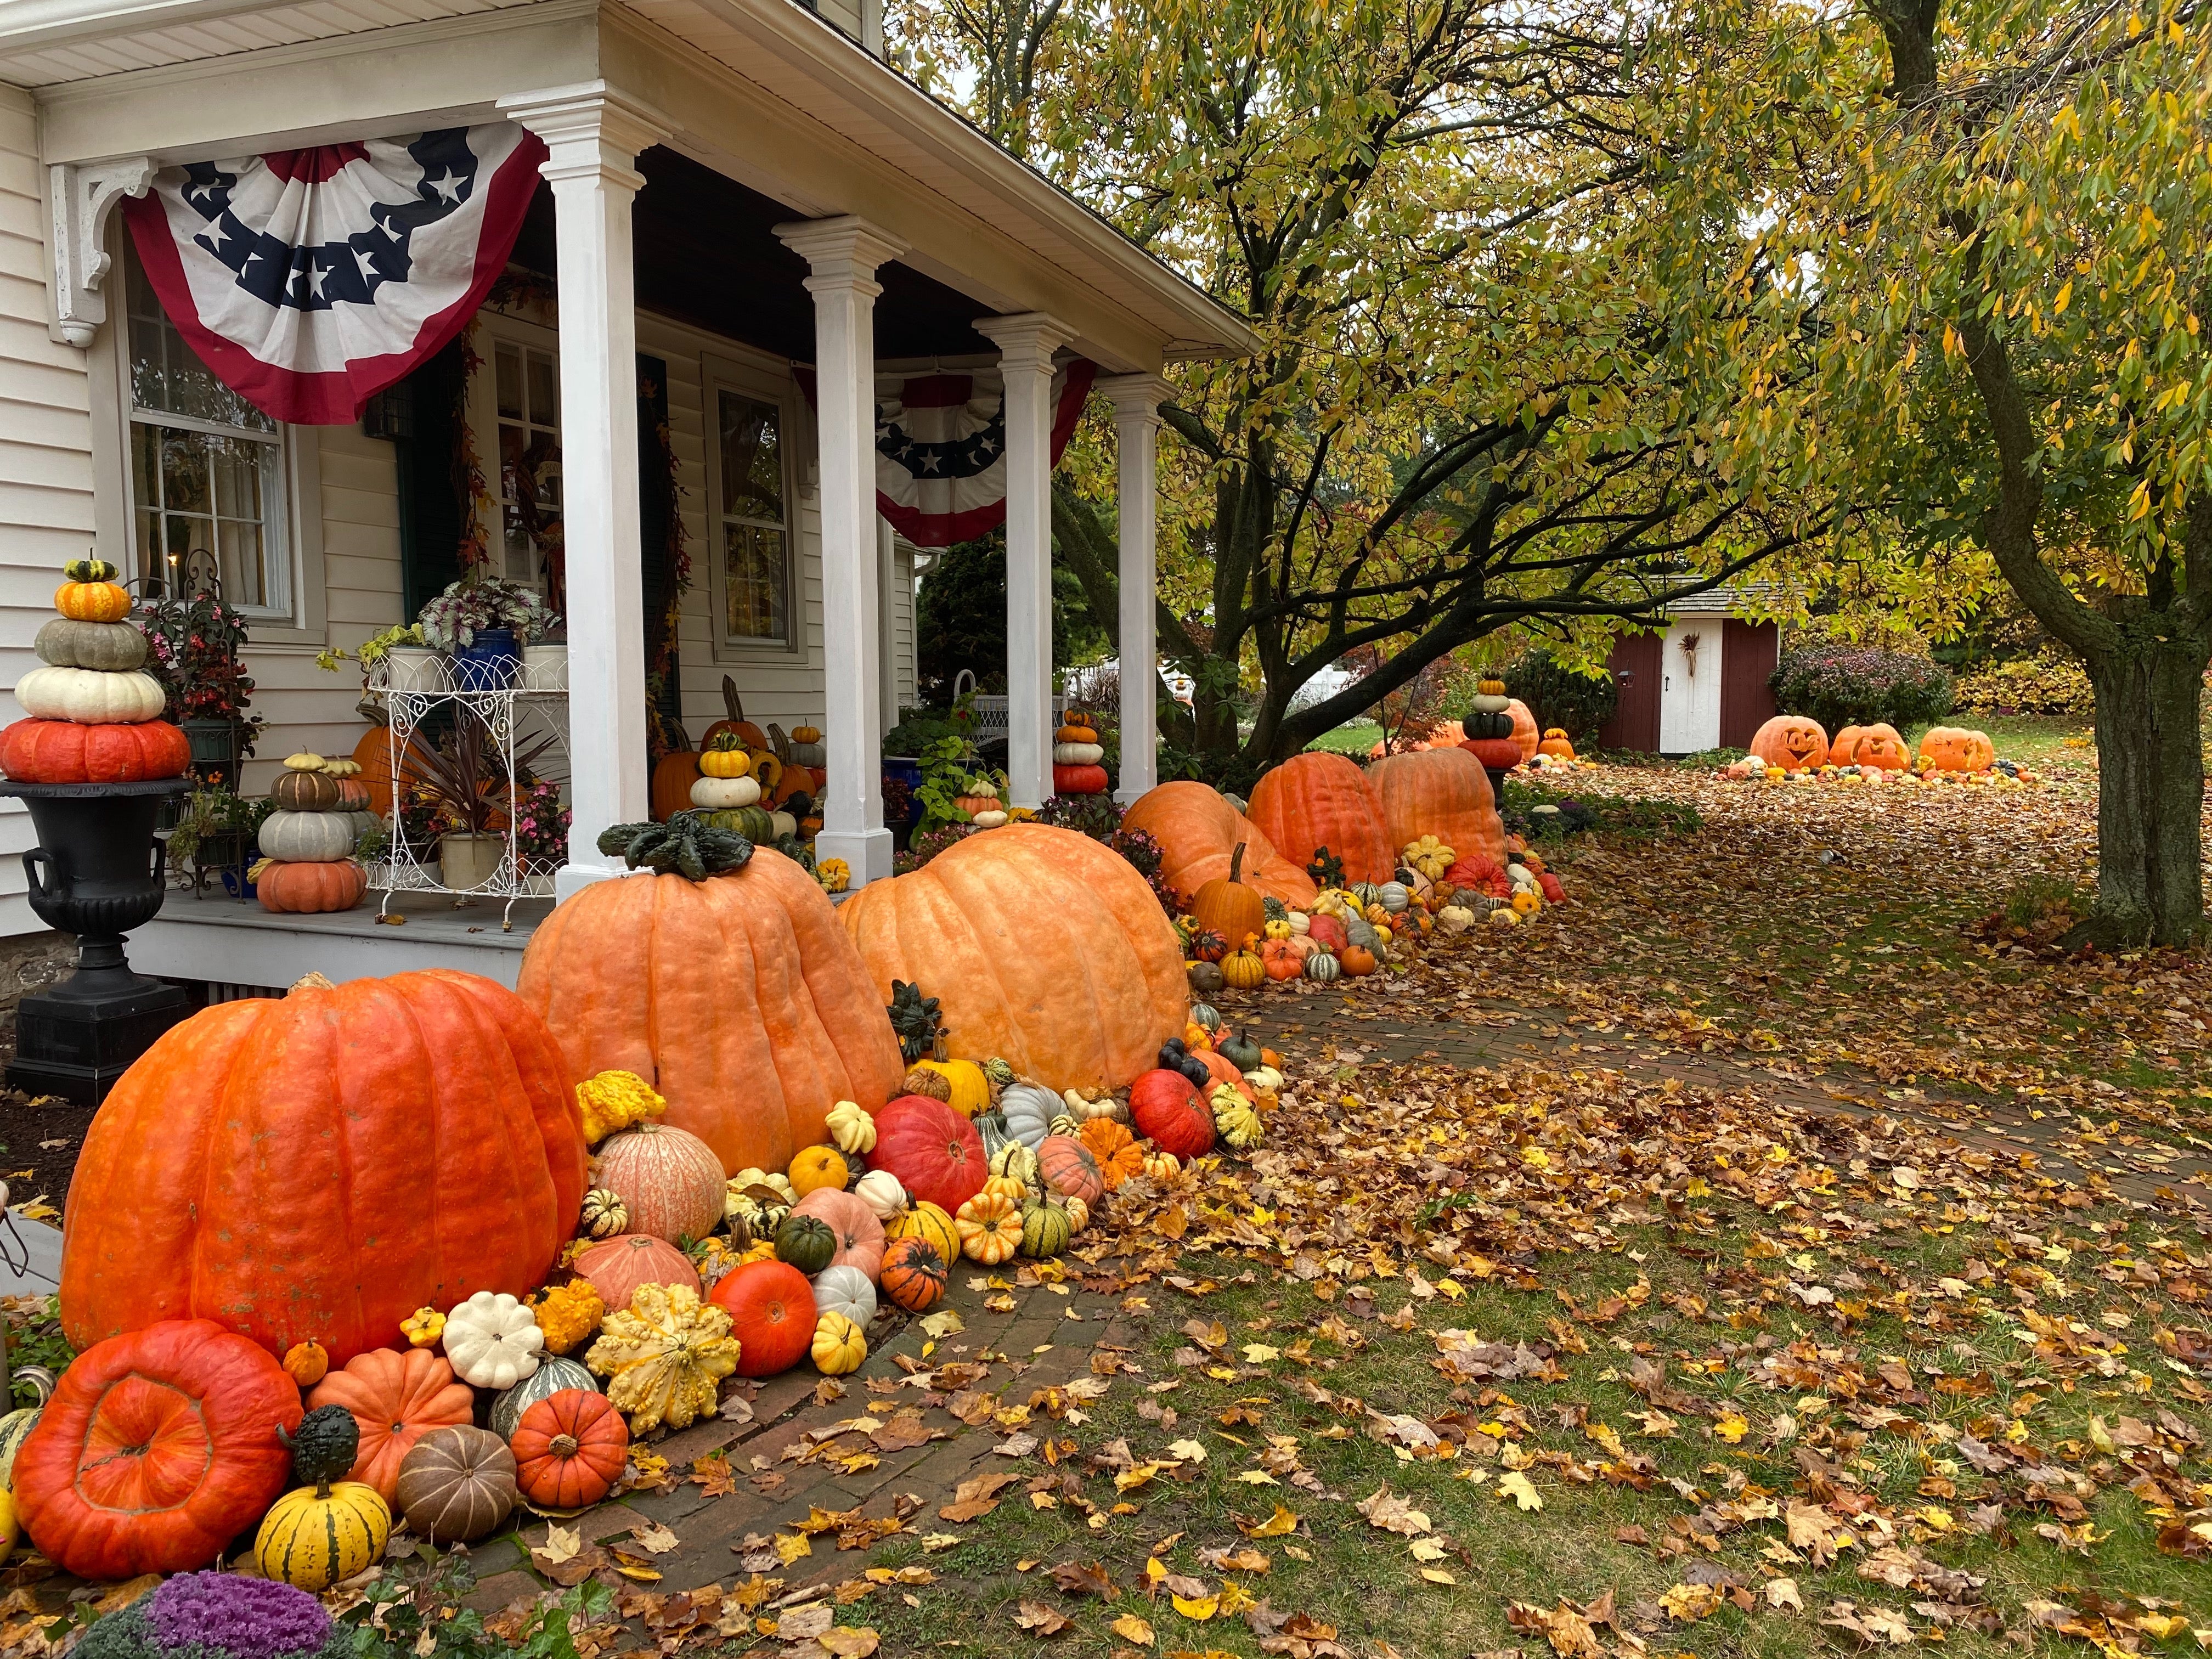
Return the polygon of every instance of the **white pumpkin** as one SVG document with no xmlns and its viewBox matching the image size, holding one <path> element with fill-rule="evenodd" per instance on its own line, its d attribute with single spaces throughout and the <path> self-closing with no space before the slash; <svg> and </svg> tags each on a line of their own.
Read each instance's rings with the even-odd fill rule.
<svg viewBox="0 0 2212 1659">
<path fill-rule="evenodd" d="M 796 836 L 798 826 L 797 817 L 787 811 L 777 810 L 770 812 L 773 839 L 779 841 Z"/>
<path fill-rule="evenodd" d="M 1090 1207 L 1079 1195 L 1061 1195 L 1059 1202 L 1068 1216 L 1072 1233 L 1079 1234 L 1088 1226 L 1091 1218 Z"/>
<path fill-rule="evenodd" d="M 1305 911 L 1291 910 L 1287 913 L 1287 920 L 1293 936 L 1302 936 L 1310 933 L 1310 917 Z"/>
<path fill-rule="evenodd" d="M 1439 911 L 1437 920 L 1438 927 L 1448 934 L 1457 934 L 1474 925 L 1476 918 L 1472 909 L 1461 905 L 1447 905 Z"/>
<path fill-rule="evenodd" d="M 351 856 L 357 833 L 349 814 L 332 812 L 276 811 L 264 821 L 258 836 L 258 848 L 265 856 L 287 861 L 334 862 Z"/>
<path fill-rule="evenodd" d="M 864 1154 L 873 1150 L 877 1143 L 877 1129 L 872 1115 L 853 1101 L 840 1100 L 825 1116 L 825 1123 L 835 1144 L 842 1152 Z"/>
<path fill-rule="evenodd" d="M 1002 809 L 979 812 L 972 815 L 971 823 L 977 830 L 988 830 L 1002 826 L 1009 821 L 1009 814 Z"/>
<path fill-rule="evenodd" d="M 854 1194 L 866 1202 L 879 1219 L 887 1223 L 904 1213 L 908 1206 L 908 1194 L 897 1177 L 886 1170 L 870 1170 L 853 1188 Z"/>
<path fill-rule="evenodd" d="M 1510 699 L 1504 696 L 1492 694 L 1480 694 L 1470 700 L 1471 713 L 1504 713 L 1511 707 Z"/>
<path fill-rule="evenodd" d="M 1103 760 L 1104 751 L 1103 746 L 1095 743 L 1070 742 L 1055 744 L 1053 753 L 1054 763 L 1060 765 L 1097 765 Z"/>
<path fill-rule="evenodd" d="M 15 694 L 25 713 L 34 718 L 82 724 L 136 724 L 159 718 L 167 700 L 160 682 L 142 671 L 110 672 L 66 666 L 42 666 L 21 676 Z"/>
<path fill-rule="evenodd" d="M 1395 914 L 1402 913 L 1407 908 L 1411 900 L 1410 890 L 1405 884 L 1395 881 L 1382 884 L 1377 890 L 1378 901 L 1387 911 Z"/>
<path fill-rule="evenodd" d="M 508 1389 L 538 1371 L 544 1338 L 532 1309 L 510 1294 L 481 1291 L 449 1311 L 442 1334 L 446 1355 L 456 1376 L 473 1387 L 496 1389 Z"/>
<path fill-rule="evenodd" d="M 1017 1081 L 1002 1090 L 999 1107 L 1012 1139 L 1034 1152 L 1049 1133 L 1050 1121 L 1062 1110 L 1063 1100 L 1050 1090 L 1027 1081 Z"/>
<path fill-rule="evenodd" d="M 750 775 L 733 778 L 721 778 L 702 775 L 690 785 L 690 799 L 694 806 L 711 810 L 729 810 L 756 805 L 761 798 L 762 788 L 758 780 Z"/>
<path fill-rule="evenodd" d="M 856 1266 L 845 1264 L 829 1267 L 813 1278 L 812 1285 L 817 1313 L 842 1312 L 864 1331 L 877 1312 L 876 1288 L 865 1270 Z"/>
</svg>

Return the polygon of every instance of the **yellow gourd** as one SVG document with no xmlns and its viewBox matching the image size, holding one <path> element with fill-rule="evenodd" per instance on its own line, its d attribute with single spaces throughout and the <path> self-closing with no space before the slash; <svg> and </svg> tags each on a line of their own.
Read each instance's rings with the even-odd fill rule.
<svg viewBox="0 0 2212 1659">
<path fill-rule="evenodd" d="M 596 1333 L 605 1311 L 604 1301 L 588 1279 L 576 1279 L 531 1297 L 532 1310 L 544 1337 L 545 1351 L 557 1355 L 570 1352 Z"/>
<path fill-rule="evenodd" d="M 948 1103 L 963 1115 L 972 1118 L 988 1108 L 992 1100 L 989 1079 L 978 1063 L 964 1060 L 925 1060 L 916 1062 L 916 1068 L 931 1072 L 943 1078 L 950 1089 Z"/>
<path fill-rule="evenodd" d="M 382 1557 L 392 1529 L 390 1509 L 375 1487 L 362 1482 L 342 1481 L 289 1492 L 271 1507 L 255 1537 L 255 1559 L 263 1577 L 316 1593 L 366 1570 Z"/>
<path fill-rule="evenodd" d="M 1019 1248 L 1023 1234 L 1023 1220 L 1017 1200 L 1005 1194 L 992 1192 L 988 1188 L 962 1205 L 955 1219 L 963 1255 L 984 1265 L 996 1265 L 1009 1260 Z"/>
<path fill-rule="evenodd" d="M 592 1145 L 644 1120 L 659 1118 L 665 1111 L 666 1103 L 640 1075 L 626 1070 L 613 1069 L 602 1072 L 576 1085 L 576 1097 L 582 1113 L 585 1139 Z"/>
<path fill-rule="evenodd" d="M 860 1327 L 845 1314 L 833 1310 L 820 1315 L 811 1342 L 811 1356 L 817 1370 L 827 1376 L 842 1376 L 855 1371 L 865 1359 L 867 1351 L 865 1337 Z"/>
<path fill-rule="evenodd" d="M 848 1185 L 850 1170 L 843 1158 L 833 1146 L 819 1146 L 802 1149 L 794 1158 L 788 1170 L 791 1189 L 800 1198 L 817 1188 L 827 1188 L 841 1191 Z"/>
</svg>

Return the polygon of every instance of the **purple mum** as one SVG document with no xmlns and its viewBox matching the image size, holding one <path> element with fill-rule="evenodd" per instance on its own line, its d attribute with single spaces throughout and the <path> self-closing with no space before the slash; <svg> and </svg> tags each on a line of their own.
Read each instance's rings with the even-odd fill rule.
<svg viewBox="0 0 2212 1659">
<path fill-rule="evenodd" d="M 332 1626 L 329 1615 L 313 1595 L 291 1586 L 271 1581 L 229 1574 L 199 1572 L 173 1577 L 147 1598 L 147 1622 L 160 1648 L 181 1649 L 195 1644 L 244 1659 L 281 1659 L 313 1652 L 325 1642 Z"/>
</svg>

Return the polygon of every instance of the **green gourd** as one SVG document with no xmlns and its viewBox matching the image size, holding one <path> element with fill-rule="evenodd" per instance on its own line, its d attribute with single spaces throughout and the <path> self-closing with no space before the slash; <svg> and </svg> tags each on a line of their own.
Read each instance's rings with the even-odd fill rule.
<svg viewBox="0 0 2212 1659">
<path fill-rule="evenodd" d="M 326 1488 L 329 1483 L 344 1479 L 353 1467 L 359 1452 L 359 1426 L 349 1408 L 339 1404 L 317 1407 L 305 1414 L 298 1428 L 288 1433 L 280 1423 L 274 1427 L 277 1439 L 290 1451 L 295 1478 L 302 1486 Z"/>
<path fill-rule="evenodd" d="M 1066 1249 L 1073 1237 L 1072 1221 L 1066 1209 L 1057 1203 L 1031 1202 L 1023 1207 L 1024 1225 L 1020 1252 L 1024 1257 L 1041 1258 L 1057 1255 Z"/>
<path fill-rule="evenodd" d="M 583 1364 L 562 1356 L 543 1356 L 537 1371 L 495 1395 L 489 1416 L 489 1427 L 502 1439 L 510 1441 L 523 1413 L 538 1401 L 564 1390 L 576 1389 L 600 1393 L 600 1383 Z"/>
<path fill-rule="evenodd" d="M 1217 1050 L 1242 1073 L 1255 1070 L 1261 1064 L 1261 1046 L 1249 1036 L 1240 1033 L 1219 1041 L 1216 1044 Z"/>
<path fill-rule="evenodd" d="M 837 1234 L 827 1223 L 814 1215 L 788 1214 L 775 1232 L 775 1244 L 776 1258 L 798 1268 L 810 1278 L 828 1267 L 837 1252 Z"/>
</svg>

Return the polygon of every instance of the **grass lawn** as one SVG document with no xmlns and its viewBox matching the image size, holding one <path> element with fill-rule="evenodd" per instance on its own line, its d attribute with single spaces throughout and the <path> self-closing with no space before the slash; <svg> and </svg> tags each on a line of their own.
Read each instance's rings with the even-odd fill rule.
<svg viewBox="0 0 2212 1659">
<path fill-rule="evenodd" d="M 1377 722 L 1363 720 L 1348 723 L 1324 734 L 1308 745 L 1308 751 L 1328 751 L 1364 756 L 1382 737 L 1382 729 Z"/>
</svg>

